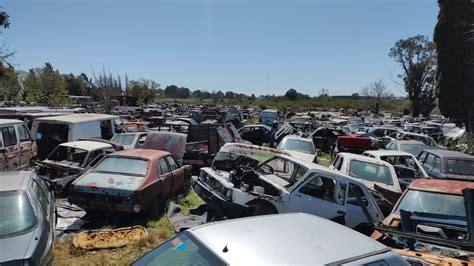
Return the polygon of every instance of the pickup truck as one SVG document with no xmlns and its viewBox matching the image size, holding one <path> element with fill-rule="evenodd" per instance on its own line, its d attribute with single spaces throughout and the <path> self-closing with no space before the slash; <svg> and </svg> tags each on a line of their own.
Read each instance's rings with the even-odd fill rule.
<svg viewBox="0 0 474 266">
<path fill-rule="evenodd" d="M 218 170 L 212 167 L 202 167 L 200 175 L 192 178 L 191 183 L 194 190 L 208 205 L 212 211 L 228 218 L 232 218 L 253 215 L 258 215 L 293 212 L 302 212 L 312 214 L 335 221 L 361 232 L 370 232 L 367 226 L 375 221 L 382 221 L 383 216 L 375 200 L 365 185 L 356 179 L 341 174 L 326 167 L 285 155 L 276 155 L 254 167 L 241 165 L 230 172 Z M 360 206 L 365 205 L 365 210 Z"/>
</svg>

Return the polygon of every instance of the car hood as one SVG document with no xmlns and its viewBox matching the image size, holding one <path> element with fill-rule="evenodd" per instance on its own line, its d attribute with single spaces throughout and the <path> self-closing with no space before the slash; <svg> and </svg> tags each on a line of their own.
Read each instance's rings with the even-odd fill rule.
<svg viewBox="0 0 474 266">
<path fill-rule="evenodd" d="M 305 153 L 296 151 L 286 150 L 285 151 L 287 152 L 293 157 L 307 161 L 312 162 L 314 161 L 315 155 L 313 154 Z"/>
<path fill-rule="evenodd" d="M 124 175 L 112 173 L 89 172 L 81 177 L 75 181 L 73 189 L 74 192 L 85 192 L 97 194 L 104 194 L 121 196 L 125 195 L 129 195 L 139 188 L 140 184 L 144 180 L 145 176 Z"/>
<path fill-rule="evenodd" d="M 20 260 L 24 258 L 27 252 L 31 242 L 34 235 L 35 230 L 23 234 L 7 238 L 0 238 L 0 247 L 13 247 L 11 248 L 0 248 L 0 262 L 5 262 L 15 260 Z"/>
</svg>

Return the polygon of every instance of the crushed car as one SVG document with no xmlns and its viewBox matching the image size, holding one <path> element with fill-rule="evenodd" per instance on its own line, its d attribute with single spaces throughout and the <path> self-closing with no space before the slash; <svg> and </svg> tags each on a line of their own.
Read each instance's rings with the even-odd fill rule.
<svg viewBox="0 0 474 266">
<path fill-rule="evenodd" d="M 170 152 L 146 149 L 122 150 L 108 155 L 93 168 L 79 177 L 71 184 L 68 201 L 90 212 L 99 211 L 142 213 L 147 212 L 151 217 L 155 218 L 159 216 L 164 206 L 164 202 L 172 196 L 188 188 L 191 174 L 191 167 L 186 165 L 180 165 Z"/>
<path fill-rule="evenodd" d="M 53 185 L 56 195 L 63 195 L 67 194 L 69 185 L 80 175 L 95 165 L 106 155 L 123 149 L 122 146 L 110 141 L 99 139 L 83 139 L 76 141 L 63 143 L 57 146 L 48 156 L 45 160 L 34 162 L 37 166 L 37 172 L 39 176 L 49 183 Z"/>
<path fill-rule="evenodd" d="M 383 216 L 376 202 L 364 184 L 355 179 L 346 176 L 322 166 L 285 155 L 276 155 L 254 167 L 242 164 L 230 172 L 211 167 L 202 167 L 200 175 L 192 178 L 192 186 L 194 190 L 218 216 L 224 216 L 228 218 L 233 218 L 251 215 L 259 215 L 292 212 L 305 212 L 333 220 L 362 232 L 370 232 L 369 226 L 370 222 L 360 206 L 365 205 L 372 220 L 381 221 Z"/>
<path fill-rule="evenodd" d="M 474 182 L 432 179 L 418 179 L 413 181 L 394 207 L 391 214 L 384 219 L 383 223 L 377 226 L 371 237 L 393 248 L 410 261 L 417 261 L 419 265 L 426 265 L 426 263 L 434 263 L 440 265 L 469 265 L 473 263 L 474 240 L 473 236 L 474 228 L 472 211 L 474 211 Z"/>
</svg>

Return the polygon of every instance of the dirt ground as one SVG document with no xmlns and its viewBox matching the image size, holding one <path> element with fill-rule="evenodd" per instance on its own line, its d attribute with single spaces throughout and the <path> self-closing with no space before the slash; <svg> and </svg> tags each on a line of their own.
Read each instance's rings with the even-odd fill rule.
<svg viewBox="0 0 474 266">
<path fill-rule="evenodd" d="M 136 225 L 141 225 L 147 228 L 148 235 L 145 239 L 135 242 L 121 248 L 117 248 L 98 250 L 83 250 L 75 247 L 72 243 L 75 234 L 73 233 L 56 238 L 55 247 L 55 265 L 128 265 L 141 256 L 153 248 L 161 244 L 175 234 L 173 228 L 164 214 L 159 220 L 148 220 L 145 218 L 128 216 L 120 217 L 120 221 L 108 223 L 103 221 L 96 223 L 101 226 L 89 226 L 95 229 L 100 228 L 111 228 Z M 178 196 L 174 201 L 181 205 L 184 214 L 188 213 L 190 208 L 196 207 L 203 203 L 201 199 L 191 190 L 187 196 Z"/>
</svg>

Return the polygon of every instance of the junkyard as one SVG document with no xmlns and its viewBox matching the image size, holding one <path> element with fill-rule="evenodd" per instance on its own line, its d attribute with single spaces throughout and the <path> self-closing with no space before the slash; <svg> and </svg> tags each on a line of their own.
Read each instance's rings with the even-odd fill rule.
<svg viewBox="0 0 474 266">
<path fill-rule="evenodd" d="M 353 1 L 342 0 L 300 1 L 127 1 L 46 1 L 42 3 L 7 0 L 0 7 L 0 200 L 0 265 L 474 265 L 474 0 L 407 1 Z M 160 78 L 160 83 L 143 76 Z M 34 67 L 40 61 L 44 66 Z"/>
</svg>

